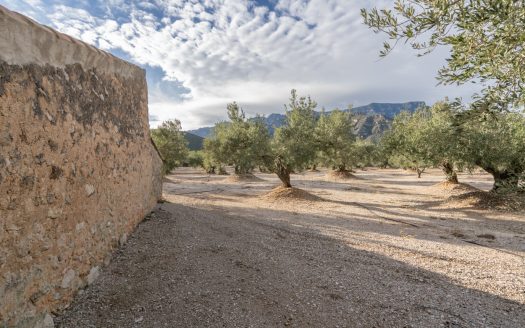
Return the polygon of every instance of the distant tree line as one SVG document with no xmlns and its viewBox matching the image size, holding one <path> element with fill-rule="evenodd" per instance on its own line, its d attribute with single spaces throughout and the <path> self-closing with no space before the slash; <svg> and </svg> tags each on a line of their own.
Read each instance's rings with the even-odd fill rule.
<svg viewBox="0 0 525 328">
<path fill-rule="evenodd" d="M 440 167 L 443 171 L 448 182 L 458 183 L 457 171 L 472 170 L 477 166 L 493 176 L 495 182 L 492 191 L 500 191 L 522 189 L 525 176 L 525 117 L 519 112 L 508 112 L 492 113 L 489 118 L 483 116 L 471 115 L 465 120 L 465 110 L 460 110 L 447 101 L 441 101 L 430 107 L 424 107 L 411 114 L 406 112 L 395 117 L 392 127 L 381 140 L 381 145 L 383 156 L 389 159 L 389 164 L 415 170 L 420 175 L 427 167 Z"/>
<path fill-rule="evenodd" d="M 359 140 L 353 133 L 353 122 L 350 113 L 338 110 L 334 110 L 328 114 L 322 113 L 318 118 L 315 114 L 317 103 L 309 97 L 300 97 L 295 90 L 292 90 L 288 105 L 285 106 L 286 116 L 286 124 L 276 129 L 272 138 L 269 133 L 263 121 L 260 117 L 248 120 L 243 112 L 236 103 L 229 104 L 227 108 L 229 121 L 215 124 L 214 131 L 211 137 L 205 140 L 204 147 L 202 165 L 211 174 L 226 165 L 230 165 L 234 167 L 235 174 L 251 174 L 255 168 L 276 174 L 284 187 L 292 187 L 290 175 L 321 165 L 329 167 L 337 171 L 344 172 L 351 170 L 356 167 L 371 165 L 376 146 L 370 142 Z"/>
</svg>

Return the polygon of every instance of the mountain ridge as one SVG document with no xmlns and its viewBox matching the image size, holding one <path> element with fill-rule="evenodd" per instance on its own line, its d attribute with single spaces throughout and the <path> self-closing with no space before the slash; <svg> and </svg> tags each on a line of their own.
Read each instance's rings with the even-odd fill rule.
<svg viewBox="0 0 525 328">
<path fill-rule="evenodd" d="M 366 105 L 344 110 L 346 112 L 351 111 L 354 117 L 355 128 L 354 133 L 361 138 L 368 139 L 377 140 L 384 132 L 390 128 L 390 125 L 394 117 L 403 111 L 413 112 L 418 108 L 427 105 L 422 101 L 410 101 L 402 103 L 371 103 Z M 286 114 L 273 113 L 264 117 L 264 122 L 268 128 L 270 134 L 274 134 L 275 129 L 285 124 L 286 118 Z M 213 132 L 213 127 L 203 127 L 185 132 L 204 138 L 209 137 Z M 328 114 L 332 111 L 324 111 Z M 322 112 L 316 112 L 318 116 Z"/>
<path fill-rule="evenodd" d="M 183 133 L 185 138 L 188 144 L 188 149 L 193 150 L 199 150 L 203 149 L 204 144 L 204 140 L 205 138 L 194 134 L 187 131 L 186 131 L 184 132 Z"/>
</svg>

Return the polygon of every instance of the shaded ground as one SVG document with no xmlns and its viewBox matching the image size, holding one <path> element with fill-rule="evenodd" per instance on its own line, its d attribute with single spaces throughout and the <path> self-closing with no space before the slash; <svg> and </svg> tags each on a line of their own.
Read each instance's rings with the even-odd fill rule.
<svg viewBox="0 0 525 328">
<path fill-rule="evenodd" d="M 272 175 L 258 174 L 265 182 L 229 183 L 222 177 L 209 177 L 188 169 L 183 169 L 166 179 L 165 186 L 166 203 L 159 205 L 151 219 L 143 222 L 93 285 L 84 291 L 66 313 L 56 320 L 61 327 L 398 327 L 522 327 L 525 320 L 525 221 L 523 213 L 506 213 L 442 207 L 443 195 L 429 186 L 442 179 L 436 172 L 419 180 L 409 173 L 391 170 L 371 170 L 355 174 L 362 179 L 338 182 L 324 178 L 324 172 L 293 176 L 296 186 L 307 190 L 325 201 L 271 202 L 259 196 L 279 183 Z M 482 190 L 490 187 L 490 180 L 484 175 L 459 177 Z"/>
</svg>

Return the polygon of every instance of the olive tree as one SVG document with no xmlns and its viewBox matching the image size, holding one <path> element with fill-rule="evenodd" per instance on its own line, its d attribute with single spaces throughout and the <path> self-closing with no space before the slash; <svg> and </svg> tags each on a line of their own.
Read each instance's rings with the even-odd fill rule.
<svg viewBox="0 0 525 328">
<path fill-rule="evenodd" d="M 250 173 L 257 165 L 261 164 L 263 155 L 268 153 L 270 136 L 267 129 L 261 119 L 257 118 L 251 120 L 247 119 L 243 110 L 235 103 L 228 104 L 227 108 L 229 121 L 215 124 L 213 136 L 206 140 L 204 149 L 216 163 L 227 164 L 231 164 L 234 166 L 235 174 L 241 175 Z"/>
<path fill-rule="evenodd" d="M 462 141 L 461 132 L 458 128 L 459 124 L 458 119 L 458 113 L 448 100 L 435 103 L 428 111 L 430 111 L 429 121 L 424 123 L 427 125 L 427 141 L 430 146 L 428 150 L 429 159 L 434 167 L 440 167 L 445 175 L 448 183 L 458 183 L 457 171 L 464 168 L 473 168 L 472 162 L 466 158 L 465 145 Z"/>
<path fill-rule="evenodd" d="M 501 113 L 495 115 L 489 120 L 482 117 L 476 120 L 472 119 L 460 126 L 463 139 L 467 152 L 466 157 L 471 163 L 480 167 L 493 176 L 494 180 L 492 191 L 499 192 L 522 190 L 524 189 L 523 182 L 525 178 L 525 117 L 519 113 Z"/>
<path fill-rule="evenodd" d="M 363 22 L 377 33 L 384 33 L 391 41 L 385 43 L 380 55 L 387 56 L 398 42 L 408 43 L 422 56 L 441 46 L 451 50 L 445 66 L 438 71 L 438 80 L 444 84 L 462 84 L 468 82 L 481 82 L 484 87 L 480 94 L 474 97 L 473 108 L 499 112 L 510 107 L 518 108 L 525 105 L 525 96 L 522 91 L 525 84 L 525 46 L 525 2 L 513 0 L 460 0 L 456 1 L 444 0 L 429 1 L 425 0 L 395 0 L 392 8 L 380 9 L 362 9 Z"/>
<path fill-rule="evenodd" d="M 395 166 L 412 169 L 417 172 L 418 178 L 420 178 L 425 169 L 432 166 L 432 162 L 428 156 L 429 148 L 427 133 L 428 127 L 425 123 L 428 119 L 429 112 L 425 111 L 418 111 L 412 114 L 407 112 L 403 112 L 396 116 L 392 124 L 392 128 L 384 135 L 381 141 L 384 149 L 389 158 L 389 162 Z"/>
<path fill-rule="evenodd" d="M 406 112 L 395 118 L 391 132 L 387 133 L 384 142 L 385 148 L 389 150 L 393 163 L 416 170 L 419 178 L 426 167 L 438 167 L 442 169 L 449 183 L 458 183 L 457 170 L 469 166 L 469 161 L 466 157 L 465 146 L 459 134 L 455 111 L 448 101 L 442 101 L 435 104 L 431 107 L 424 107 L 411 114 Z"/>
<path fill-rule="evenodd" d="M 215 124 L 212 135 L 204 140 L 203 147 L 203 167 L 208 174 L 214 174 L 221 173 L 222 169 L 223 161 L 223 157 L 220 148 L 220 143 L 218 135 L 222 131 L 226 130 L 227 122 L 220 122 Z"/>
<path fill-rule="evenodd" d="M 185 160 L 185 164 L 190 167 L 197 168 L 204 168 L 204 156 L 202 151 L 200 150 L 192 150 L 194 151 L 189 151 L 189 152 Z"/>
<path fill-rule="evenodd" d="M 285 106 L 286 116 L 286 125 L 276 129 L 271 145 L 271 155 L 265 156 L 266 162 L 266 166 L 279 177 L 284 187 L 291 188 L 290 173 L 304 170 L 310 163 L 314 162 L 317 150 L 316 142 L 314 134 L 316 121 L 314 111 L 317 105 L 310 97 L 298 97 L 296 90 L 292 90 L 289 104 Z"/>
<path fill-rule="evenodd" d="M 151 136 L 163 159 L 163 173 L 167 174 L 177 167 L 181 165 L 187 156 L 188 153 L 187 142 L 181 129 L 181 124 L 179 120 L 174 119 L 163 122 L 158 128 L 151 130 Z"/>
<path fill-rule="evenodd" d="M 358 139 L 353 143 L 352 152 L 352 163 L 353 167 L 359 168 L 363 168 L 376 165 L 381 164 L 381 157 L 380 151 L 377 144 L 369 140 Z"/>
<path fill-rule="evenodd" d="M 346 172 L 355 165 L 354 146 L 355 136 L 353 132 L 354 123 L 352 121 L 350 113 L 339 110 L 334 110 L 328 114 L 322 113 L 315 128 L 315 136 L 319 152 L 318 157 L 321 163 L 339 172 Z"/>
<path fill-rule="evenodd" d="M 225 170 L 224 170 L 222 166 L 213 156 L 214 155 L 209 152 L 205 151 L 202 152 L 203 159 L 202 166 L 206 173 L 209 174 L 223 174 Z M 206 139 L 205 138 L 204 143 L 206 149 L 206 144 L 210 144 L 211 139 Z"/>
</svg>

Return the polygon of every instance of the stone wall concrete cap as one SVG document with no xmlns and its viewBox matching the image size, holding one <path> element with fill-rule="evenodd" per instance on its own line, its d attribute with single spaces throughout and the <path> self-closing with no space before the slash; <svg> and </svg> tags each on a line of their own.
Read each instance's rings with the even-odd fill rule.
<svg viewBox="0 0 525 328">
<path fill-rule="evenodd" d="M 116 57 L 104 51 L 98 49 L 86 43 L 42 25 L 22 15 L 12 11 L 0 5 L 0 59 L 12 65 L 24 65 L 28 64 L 47 65 L 58 67 L 74 64 L 80 64 L 85 70 L 94 68 L 103 73 L 113 73 L 128 78 L 145 76 L 145 71 L 139 67 Z"/>
</svg>

